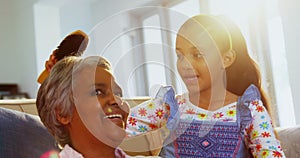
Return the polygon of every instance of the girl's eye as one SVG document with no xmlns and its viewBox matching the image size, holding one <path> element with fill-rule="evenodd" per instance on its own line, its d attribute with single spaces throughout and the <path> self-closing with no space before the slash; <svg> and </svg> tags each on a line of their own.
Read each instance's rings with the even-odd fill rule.
<svg viewBox="0 0 300 158">
<path fill-rule="evenodd" d="M 197 52 L 192 55 L 197 58 L 201 58 L 204 57 L 204 54 L 199 52 Z"/>
<path fill-rule="evenodd" d="M 177 59 L 182 59 L 183 58 L 183 54 L 179 52 L 175 53 L 177 54 Z"/>
</svg>

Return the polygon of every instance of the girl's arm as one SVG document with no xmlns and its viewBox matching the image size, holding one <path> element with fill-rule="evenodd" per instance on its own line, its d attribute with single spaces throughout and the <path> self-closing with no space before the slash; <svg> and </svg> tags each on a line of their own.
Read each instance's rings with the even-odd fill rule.
<svg viewBox="0 0 300 158">
<path fill-rule="evenodd" d="M 130 114 L 127 121 L 127 125 L 126 129 L 128 136 L 129 137 L 138 135 L 159 129 L 167 126 L 167 123 L 174 119 L 174 117 L 178 110 L 178 105 L 176 99 L 175 101 L 175 96 L 173 88 L 170 86 L 161 86 L 156 95 L 154 98 L 140 104 L 131 109 L 130 110 Z"/>
<path fill-rule="evenodd" d="M 252 102 L 251 100 L 249 107 L 251 111 L 252 117 L 252 121 L 249 126 L 246 127 L 245 130 L 246 143 L 250 149 L 254 157 L 258 157 L 269 158 L 269 157 L 280 158 L 285 157 L 279 141 L 276 137 L 272 123 L 271 119 L 261 100 L 253 100 Z"/>
</svg>

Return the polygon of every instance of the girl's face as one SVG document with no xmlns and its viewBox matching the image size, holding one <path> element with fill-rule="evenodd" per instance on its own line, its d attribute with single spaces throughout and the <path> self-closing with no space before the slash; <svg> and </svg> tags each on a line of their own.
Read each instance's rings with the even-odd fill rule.
<svg viewBox="0 0 300 158">
<path fill-rule="evenodd" d="M 114 78 L 110 72 L 106 70 L 101 67 L 97 66 L 96 68 L 88 67 L 82 69 L 76 77 L 75 84 L 73 84 L 73 89 L 74 101 L 78 115 L 81 119 L 75 120 L 74 124 L 77 125 L 77 129 L 72 129 L 77 131 L 83 130 L 87 128 L 91 136 L 91 134 L 99 140 L 104 143 L 111 146 L 115 146 L 119 145 L 125 136 L 125 131 L 127 116 L 128 118 L 129 107 L 127 103 L 122 101 L 122 90 L 116 82 Z M 83 137 L 89 138 L 87 135 Z"/>
<path fill-rule="evenodd" d="M 214 42 L 206 32 L 202 33 L 199 32 L 199 24 L 186 23 L 180 30 L 177 36 L 176 41 L 177 66 L 178 71 L 187 88 L 190 93 L 199 93 L 206 90 L 210 89 L 212 84 L 220 77 L 220 71 L 223 67 L 222 62 L 219 51 Z"/>
</svg>

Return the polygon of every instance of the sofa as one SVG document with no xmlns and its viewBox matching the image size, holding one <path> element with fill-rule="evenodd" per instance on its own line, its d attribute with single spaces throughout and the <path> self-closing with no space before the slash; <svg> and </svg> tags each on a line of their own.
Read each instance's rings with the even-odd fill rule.
<svg viewBox="0 0 300 158">
<path fill-rule="evenodd" d="M 20 100 L 0 100 L 0 157 L 7 158 L 33 158 L 37 157 L 38 158 L 43 154 L 49 151 L 58 150 L 55 141 L 51 135 L 46 129 L 41 122 L 38 116 L 37 110 L 35 104 L 35 99 L 24 99 Z M 284 152 L 288 158 L 296 158 L 300 157 L 300 126 L 281 128 L 280 127 L 274 128 L 277 132 L 281 142 Z M 145 101 L 150 98 L 136 98 L 134 99 L 127 99 L 129 105 L 133 106 Z M 145 155 L 155 155 L 159 152 L 157 151 L 150 151 L 147 153 L 142 153 Z M 126 143 L 120 146 L 127 146 Z"/>
</svg>

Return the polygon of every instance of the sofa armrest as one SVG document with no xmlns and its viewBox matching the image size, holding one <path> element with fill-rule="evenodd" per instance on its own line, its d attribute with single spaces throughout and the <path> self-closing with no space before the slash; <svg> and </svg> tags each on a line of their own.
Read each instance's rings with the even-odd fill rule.
<svg viewBox="0 0 300 158">
<path fill-rule="evenodd" d="M 24 112 L 29 114 L 38 115 L 37 109 L 36 106 L 36 99 L 14 99 L 12 100 L 0 100 L 0 107 L 1 107 L 18 111 Z M 131 108 L 141 103 L 150 99 L 149 97 L 137 97 L 133 98 L 126 98 L 123 100 L 127 101 Z"/>
<path fill-rule="evenodd" d="M 300 157 L 300 125 L 293 127 L 278 128 L 274 129 L 277 131 L 282 147 L 285 154 L 287 158 L 293 158 Z"/>
<path fill-rule="evenodd" d="M 51 150 L 59 150 L 55 145 L 55 141 L 51 134 L 47 130 L 43 125 L 40 120 L 38 116 L 28 114 L 14 110 L 3 108 L 0 107 L 0 157 L 6 158 L 13 157 L 31 158 L 36 157 L 40 157 L 44 153 Z"/>
<path fill-rule="evenodd" d="M 34 99 L 14 99 L 10 100 L 0 100 L 0 107 L 1 107 L 18 111 L 24 112 L 29 114 L 38 115 L 38 113 L 36 107 L 36 100 Z"/>
</svg>

